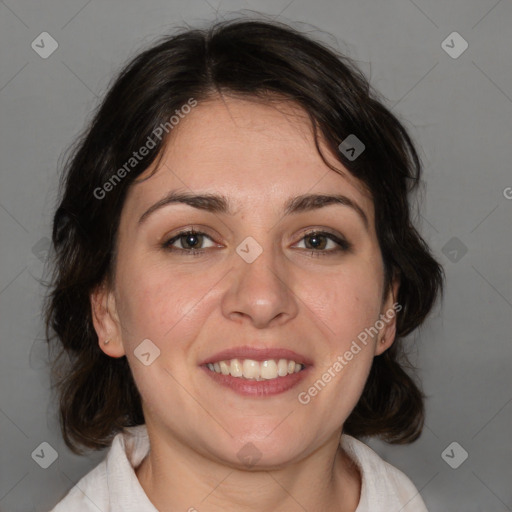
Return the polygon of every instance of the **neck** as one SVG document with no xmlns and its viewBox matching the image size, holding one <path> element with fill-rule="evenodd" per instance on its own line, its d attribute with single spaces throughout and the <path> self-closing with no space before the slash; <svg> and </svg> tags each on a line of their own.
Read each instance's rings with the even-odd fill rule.
<svg viewBox="0 0 512 512">
<path fill-rule="evenodd" d="M 359 502 L 361 483 L 359 470 L 339 445 L 339 434 L 298 462 L 275 469 L 243 470 L 207 458 L 175 439 L 152 436 L 148 426 L 151 442 L 151 451 L 135 471 L 142 487 L 150 500 L 158 510 L 172 510 L 220 512 L 252 512 L 264 510 L 279 512 L 302 509 L 311 512 L 330 510 L 345 512 L 354 512 Z"/>
</svg>

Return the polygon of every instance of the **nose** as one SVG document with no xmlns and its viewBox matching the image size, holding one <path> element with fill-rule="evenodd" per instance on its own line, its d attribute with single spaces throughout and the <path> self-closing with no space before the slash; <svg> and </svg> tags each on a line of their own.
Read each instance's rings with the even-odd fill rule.
<svg viewBox="0 0 512 512">
<path fill-rule="evenodd" d="M 230 283 L 223 297 L 222 304 L 222 311 L 225 317 L 240 322 L 247 322 L 259 329 L 283 324 L 294 318 L 298 312 L 297 298 L 293 292 L 293 283 L 290 283 L 290 272 L 277 252 L 270 249 L 264 250 L 251 264 L 245 261 L 235 253 L 233 270 L 229 274 Z"/>
</svg>

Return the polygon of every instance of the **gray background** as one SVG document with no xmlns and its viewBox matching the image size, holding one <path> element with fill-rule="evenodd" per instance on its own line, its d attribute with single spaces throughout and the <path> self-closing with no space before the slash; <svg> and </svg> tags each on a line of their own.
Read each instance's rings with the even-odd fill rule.
<svg viewBox="0 0 512 512">
<path fill-rule="evenodd" d="M 62 443 L 49 386 L 47 355 L 41 319 L 41 301 L 44 291 L 37 281 L 42 275 L 52 210 L 55 203 L 59 157 L 81 130 L 117 70 L 142 47 L 179 24 L 202 25 L 217 18 L 233 17 L 233 12 L 248 8 L 293 23 L 356 59 L 375 87 L 386 96 L 388 106 L 403 120 L 420 147 L 426 173 L 416 224 L 447 271 L 445 301 L 436 308 L 427 324 L 411 338 L 412 359 L 419 367 L 427 399 L 427 425 L 421 438 L 411 446 L 395 447 L 374 441 L 369 443 L 381 456 L 404 471 L 418 487 L 430 511 L 512 511 L 512 446 L 510 435 L 512 420 L 511 334 L 512 298 L 511 260 L 512 176 L 511 170 L 512 98 L 512 4 L 511 0 L 431 1 L 422 0 L 358 1 L 255 0 L 251 2 L 208 0 L 176 1 L 155 0 L 145 1 L 52 0 L 48 1 L 0 0 L 0 149 L 1 153 L 0 224 L 0 334 L 1 338 L 0 379 L 0 511 L 46 511 L 105 455 L 76 457 Z M 42 442 L 48 442 L 58 453 L 57 461 L 44 470 L 30 456 Z M 48 59 L 42 59 L 30 46 L 46 30 L 60 45 Z M 467 50 L 454 59 L 440 45 L 455 30 L 470 44 Z M 462 448 L 470 455 L 456 470 L 449 466 L 461 463 Z M 448 38 L 448 44 L 458 51 L 460 43 Z"/>
</svg>

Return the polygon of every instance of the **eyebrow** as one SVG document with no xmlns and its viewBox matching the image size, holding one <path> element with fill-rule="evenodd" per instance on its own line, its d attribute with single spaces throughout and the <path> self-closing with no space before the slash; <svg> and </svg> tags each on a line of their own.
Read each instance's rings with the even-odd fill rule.
<svg viewBox="0 0 512 512">
<path fill-rule="evenodd" d="M 214 213 L 233 214 L 228 198 L 226 196 L 213 194 L 194 194 L 183 192 L 176 192 L 172 191 L 144 212 L 139 219 L 138 224 L 142 224 L 151 214 L 165 206 L 176 203 L 189 205 L 194 208 Z M 369 221 L 364 211 L 355 201 L 341 194 L 305 194 L 288 199 L 284 206 L 284 214 L 285 216 L 319 209 L 331 205 L 336 204 L 348 207 L 357 213 L 363 222 L 367 231 L 369 226 Z"/>
</svg>

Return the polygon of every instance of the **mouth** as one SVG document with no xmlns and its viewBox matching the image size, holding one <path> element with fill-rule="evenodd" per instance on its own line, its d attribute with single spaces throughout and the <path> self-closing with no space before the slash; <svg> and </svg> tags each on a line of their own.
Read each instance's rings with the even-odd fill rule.
<svg viewBox="0 0 512 512">
<path fill-rule="evenodd" d="M 207 374 L 211 378 L 219 384 L 230 388 L 239 394 L 254 396 L 268 396 L 278 394 L 287 391 L 299 383 L 305 376 L 312 364 L 311 360 L 293 351 L 285 349 L 258 349 L 250 347 L 239 347 L 220 352 L 201 362 L 200 366 Z"/>
</svg>

